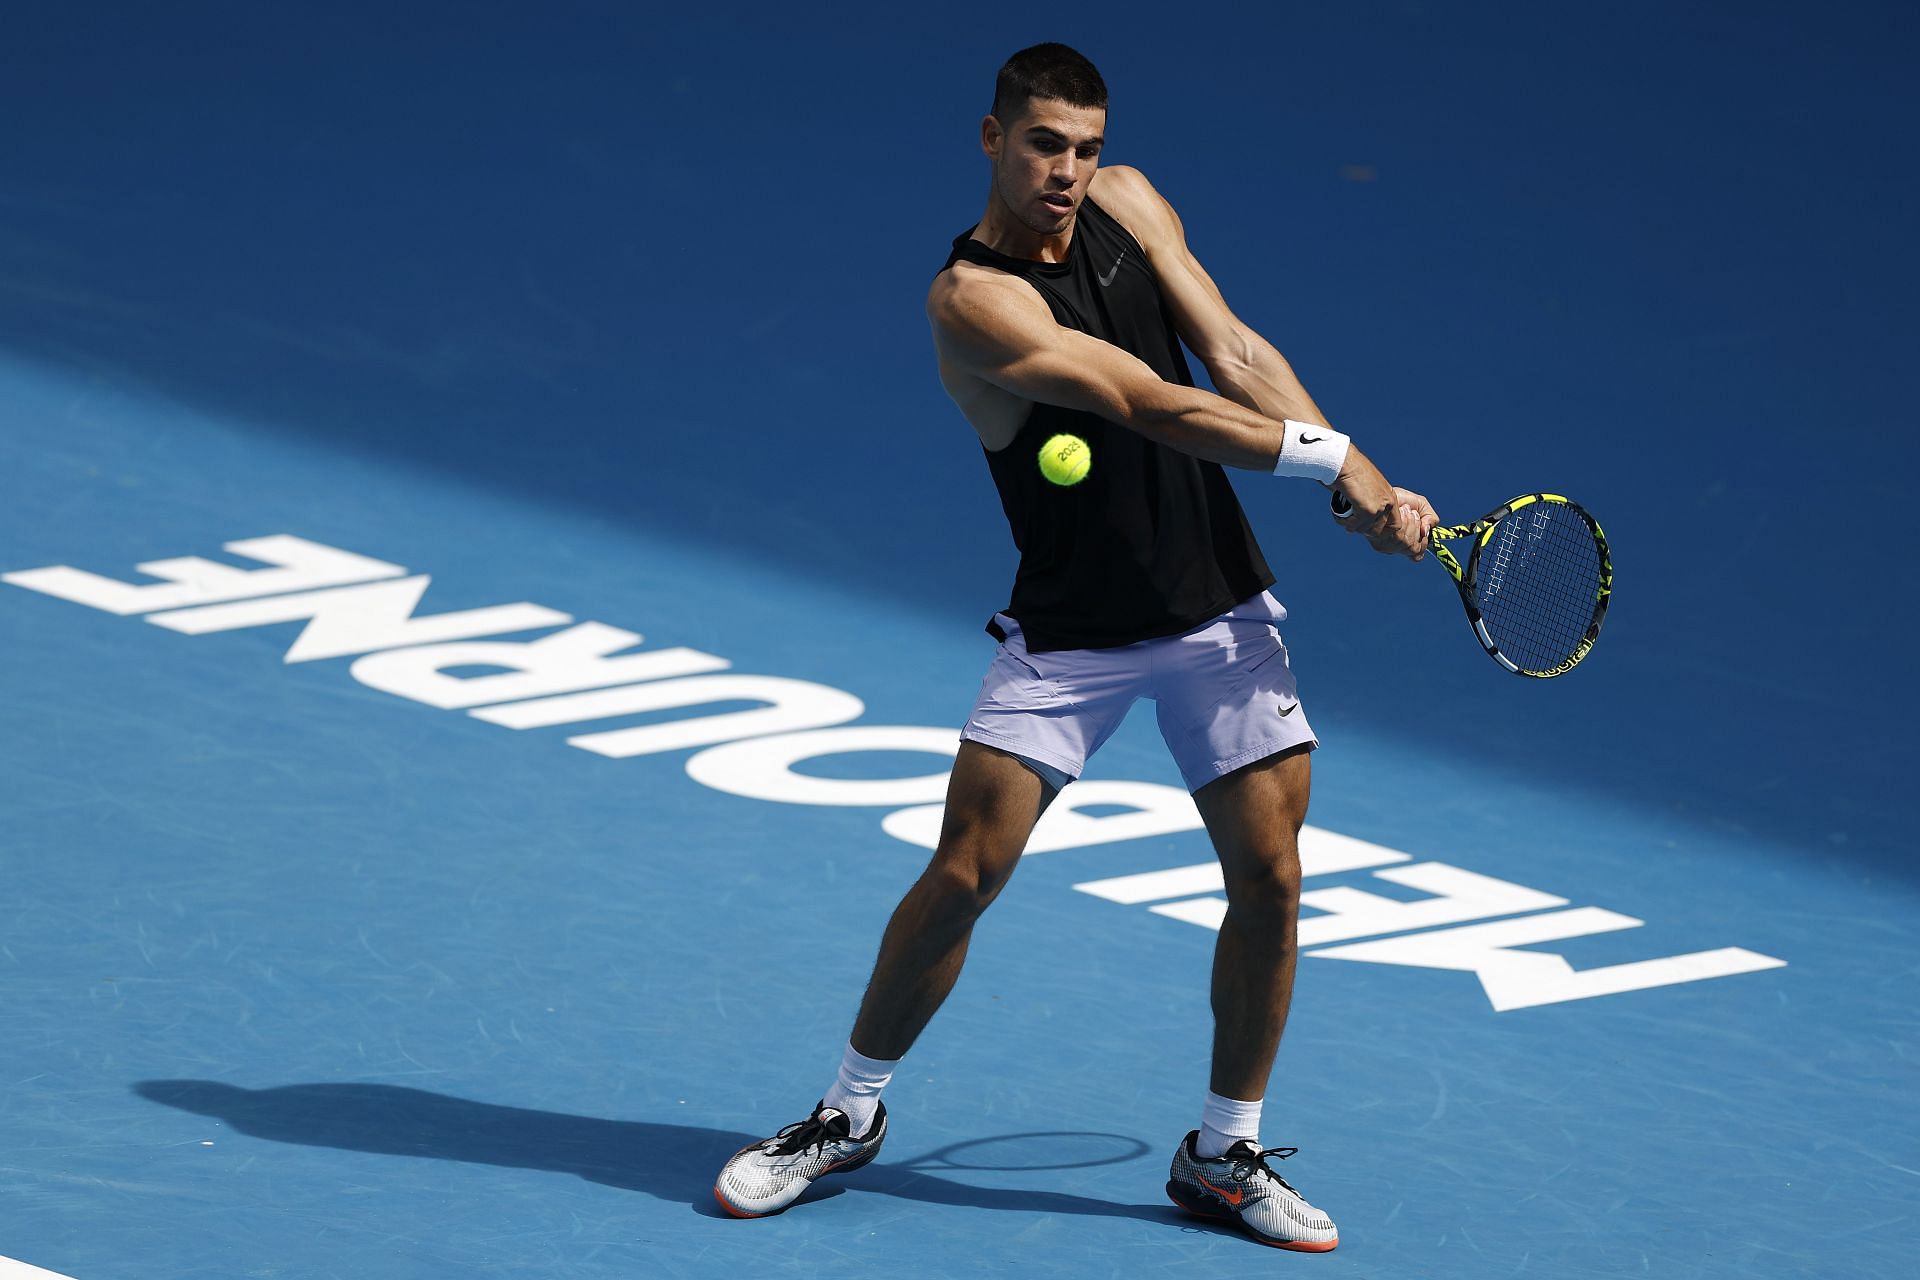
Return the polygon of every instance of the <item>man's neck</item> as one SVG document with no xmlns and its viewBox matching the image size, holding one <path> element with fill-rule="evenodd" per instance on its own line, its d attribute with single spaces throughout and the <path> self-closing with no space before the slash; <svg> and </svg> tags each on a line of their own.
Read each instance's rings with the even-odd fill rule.
<svg viewBox="0 0 1920 1280">
<path fill-rule="evenodd" d="M 985 213 L 971 236 L 996 252 L 1015 258 L 1047 263 L 1060 263 L 1066 261 L 1078 214 L 1058 234 L 1046 235 L 1036 232 L 1011 215 L 996 195 L 990 197 Z"/>
</svg>

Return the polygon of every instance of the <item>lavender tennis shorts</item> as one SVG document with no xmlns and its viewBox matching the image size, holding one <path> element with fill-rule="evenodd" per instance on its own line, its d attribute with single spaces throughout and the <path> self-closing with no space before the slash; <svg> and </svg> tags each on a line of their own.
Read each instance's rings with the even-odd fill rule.
<svg viewBox="0 0 1920 1280">
<path fill-rule="evenodd" d="M 988 671 L 977 704 L 960 736 L 1016 755 L 1057 788 L 1078 777 L 1091 756 L 1112 735 L 1138 697 L 1155 701 L 1160 732 L 1191 792 L 1247 764 L 1296 747 L 1318 745 L 1299 700 L 1278 626 L 1288 614 L 1270 592 L 1261 592 L 1191 632 L 1114 648 L 1029 652 L 1016 622 L 1003 613 L 995 618 L 1007 635 Z"/>
</svg>

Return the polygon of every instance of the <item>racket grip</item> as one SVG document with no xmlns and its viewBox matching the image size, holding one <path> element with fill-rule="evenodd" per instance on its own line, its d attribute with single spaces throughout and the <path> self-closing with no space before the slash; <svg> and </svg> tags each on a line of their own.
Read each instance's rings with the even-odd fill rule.
<svg viewBox="0 0 1920 1280">
<path fill-rule="evenodd" d="M 1331 494 L 1331 511 L 1334 519 L 1344 519 L 1353 513 L 1354 509 L 1352 505 L 1341 491 L 1334 489 Z"/>
</svg>

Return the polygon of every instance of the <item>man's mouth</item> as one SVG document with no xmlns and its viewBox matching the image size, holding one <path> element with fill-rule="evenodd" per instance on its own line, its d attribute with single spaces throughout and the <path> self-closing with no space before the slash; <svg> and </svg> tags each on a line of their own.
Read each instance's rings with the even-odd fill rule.
<svg viewBox="0 0 1920 1280">
<path fill-rule="evenodd" d="M 1057 213 L 1067 214 L 1072 212 L 1073 204 L 1069 196 L 1063 193 L 1049 193 L 1041 195 L 1041 202 Z"/>
</svg>

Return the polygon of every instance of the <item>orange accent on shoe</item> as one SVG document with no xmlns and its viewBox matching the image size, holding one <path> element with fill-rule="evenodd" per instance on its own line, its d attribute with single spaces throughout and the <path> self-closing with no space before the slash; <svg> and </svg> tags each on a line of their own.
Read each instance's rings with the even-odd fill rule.
<svg viewBox="0 0 1920 1280">
<path fill-rule="evenodd" d="M 1333 1251 L 1338 1245 L 1339 1241 L 1337 1235 L 1333 1240 L 1325 1242 L 1280 1242 L 1276 1241 L 1264 1242 L 1273 1244 L 1278 1247 L 1292 1251 L 1317 1253 Z"/>
<path fill-rule="evenodd" d="M 1244 1190 L 1237 1190 L 1230 1192 L 1215 1185 L 1196 1172 L 1195 1177 L 1200 1184 L 1216 1194 L 1233 1206 L 1238 1207 L 1243 1199 L 1245 1194 Z"/>
<path fill-rule="evenodd" d="M 771 1215 L 760 1213 L 753 1213 L 741 1210 L 729 1203 L 722 1195 L 717 1185 L 713 1193 L 716 1201 L 725 1213 L 734 1218 L 743 1220 L 754 1219 Z"/>
</svg>

